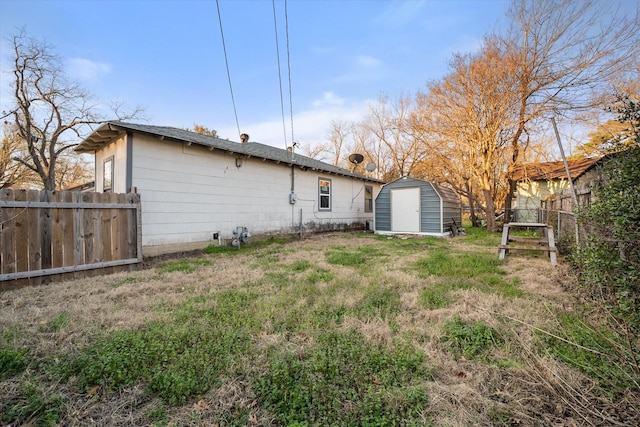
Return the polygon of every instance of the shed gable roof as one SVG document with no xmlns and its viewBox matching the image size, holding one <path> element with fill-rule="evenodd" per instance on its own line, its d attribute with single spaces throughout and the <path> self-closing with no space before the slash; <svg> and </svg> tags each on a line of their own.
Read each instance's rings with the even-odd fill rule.
<svg viewBox="0 0 640 427">
<path fill-rule="evenodd" d="M 239 143 L 172 127 L 137 124 L 118 122 L 106 122 L 97 129 L 76 147 L 75 151 L 79 153 L 94 153 L 128 131 L 143 133 L 156 136 L 162 139 L 201 145 L 212 150 L 216 149 L 230 153 L 248 157 L 253 157 L 278 163 L 283 163 L 297 166 L 303 169 L 310 169 L 338 175 L 347 176 L 378 183 L 383 183 L 383 181 L 352 172 L 342 168 L 286 150 L 255 142 Z"/>
</svg>

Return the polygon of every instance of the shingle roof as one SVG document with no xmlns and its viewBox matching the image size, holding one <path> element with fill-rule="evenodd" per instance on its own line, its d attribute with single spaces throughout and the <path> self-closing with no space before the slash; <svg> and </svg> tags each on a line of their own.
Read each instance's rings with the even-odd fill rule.
<svg viewBox="0 0 640 427">
<path fill-rule="evenodd" d="M 554 161 L 556 162 L 534 163 L 522 165 L 515 169 L 513 179 L 515 181 L 522 181 L 526 180 L 535 181 L 542 181 L 567 178 L 564 162 L 560 161 Z M 568 160 L 567 162 L 572 179 L 575 179 L 584 173 L 602 158 L 598 157 L 596 158 L 574 160 Z"/>
<path fill-rule="evenodd" d="M 164 139 L 201 145 L 212 149 L 216 149 L 239 155 L 258 158 L 275 162 L 298 166 L 303 169 L 308 169 L 357 178 L 373 182 L 384 183 L 383 181 L 352 172 L 348 170 L 286 150 L 255 142 L 240 143 L 227 140 L 172 127 L 137 124 L 118 122 L 106 122 L 96 130 L 74 149 L 79 153 L 93 153 L 120 136 L 126 131 L 134 131 L 154 135 Z"/>
</svg>

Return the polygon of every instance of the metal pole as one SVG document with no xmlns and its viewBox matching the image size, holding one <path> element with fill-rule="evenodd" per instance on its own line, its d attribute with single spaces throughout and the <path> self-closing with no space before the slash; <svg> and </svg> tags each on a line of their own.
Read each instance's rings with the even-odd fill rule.
<svg viewBox="0 0 640 427">
<path fill-rule="evenodd" d="M 554 117 L 552 115 L 551 120 L 554 130 L 564 165 L 570 188 L 571 195 L 573 204 L 572 212 L 578 208 L 578 202 L 577 197 L 571 176 L 568 164 L 560 137 L 557 127 L 556 122 Z M 579 245 L 579 230 L 578 223 L 574 215 L 575 233 L 576 245 Z"/>
</svg>

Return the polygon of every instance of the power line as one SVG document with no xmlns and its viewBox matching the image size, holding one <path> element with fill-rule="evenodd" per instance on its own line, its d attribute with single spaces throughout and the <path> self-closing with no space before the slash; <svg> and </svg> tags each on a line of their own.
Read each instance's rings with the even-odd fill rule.
<svg viewBox="0 0 640 427">
<path fill-rule="evenodd" d="M 284 1 L 285 21 L 286 38 L 287 54 L 288 77 L 289 89 L 290 117 L 291 125 L 291 135 L 292 145 L 295 145 L 294 130 L 293 108 L 292 99 L 292 90 L 291 69 L 290 56 L 289 33 L 288 19 L 287 4 L 287 0 Z"/>
<path fill-rule="evenodd" d="M 235 117 L 238 133 L 239 136 L 241 133 L 238 118 L 235 100 L 233 91 L 232 86 L 230 73 L 225 41 L 223 31 L 220 9 L 219 4 L 219 0 L 216 0 L 217 11 L 218 15 L 221 35 L 222 42 L 227 73 L 229 86 L 232 102 Z"/>
<path fill-rule="evenodd" d="M 279 46 L 278 35 L 277 20 L 276 11 L 275 0 L 272 0 L 272 6 L 274 23 L 274 27 L 276 50 L 278 70 L 278 74 L 280 97 L 281 111 L 283 130 L 285 149 L 287 149 L 287 138 L 285 121 L 284 108 L 284 102 L 282 84 L 281 70 L 280 61 Z"/>
</svg>

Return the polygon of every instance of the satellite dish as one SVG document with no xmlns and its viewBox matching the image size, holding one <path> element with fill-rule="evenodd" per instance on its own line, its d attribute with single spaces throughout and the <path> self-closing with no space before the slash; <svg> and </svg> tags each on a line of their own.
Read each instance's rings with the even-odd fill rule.
<svg viewBox="0 0 640 427">
<path fill-rule="evenodd" d="M 349 161 L 355 165 L 361 164 L 364 159 L 364 156 L 360 154 L 356 153 L 349 155 Z"/>
<path fill-rule="evenodd" d="M 366 166 L 366 170 L 371 173 L 372 172 L 376 169 L 376 167 L 375 163 L 371 162 L 369 162 Z"/>
</svg>

